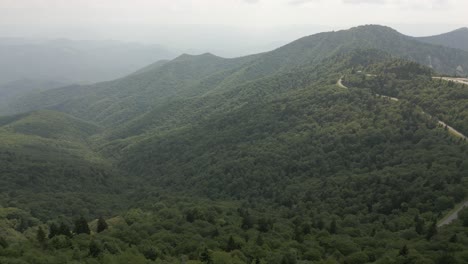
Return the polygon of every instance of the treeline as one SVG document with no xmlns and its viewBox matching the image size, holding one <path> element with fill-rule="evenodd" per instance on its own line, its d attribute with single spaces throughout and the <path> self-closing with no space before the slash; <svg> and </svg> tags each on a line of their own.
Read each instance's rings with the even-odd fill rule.
<svg viewBox="0 0 468 264">
<path fill-rule="evenodd" d="M 460 213 L 461 219 L 450 226 L 437 228 L 435 222 L 435 216 L 427 213 L 421 214 L 414 210 L 403 216 L 395 215 L 389 218 L 375 213 L 369 213 L 365 220 L 349 215 L 343 217 L 325 212 L 315 213 L 280 206 L 274 208 L 267 204 L 255 204 L 232 202 L 220 202 L 163 197 L 149 209 L 133 209 L 122 216 L 105 219 L 101 218 L 88 222 L 81 216 L 72 224 L 53 222 L 46 224 L 38 223 L 22 231 L 23 239 L 15 241 L 0 235 L 0 263 L 177 263 L 181 262 L 192 263 L 369 263 L 465 263 L 468 252 L 465 246 L 468 241 L 468 209 Z M 14 223 L 15 217 L 7 214 L 8 222 Z M 178 207 L 166 206 L 171 203 Z"/>
</svg>

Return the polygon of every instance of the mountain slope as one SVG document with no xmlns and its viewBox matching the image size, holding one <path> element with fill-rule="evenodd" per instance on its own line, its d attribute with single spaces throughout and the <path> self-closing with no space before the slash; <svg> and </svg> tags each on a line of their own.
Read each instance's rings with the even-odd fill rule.
<svg viewBox="0 0 468 264">
<path fill-rule="evenodd" d="M 246 78 L 252 78 L 259 75 L 254 69 L 261 69 L 267 72 L 262 72 L 259 74 L 267 74 L 279 70 L 289 70 L 302 65 L 309 64 L 317 64 L 324 58 L 332 56 L 339 52 L 344 52 L 356 49 L 377 49 L 388 53 L 396 57 L 402 58 L 414 61 L 426 66 L 430 66 L 437 72 L 453 74 L 459 65 L 464 69 L 468 69 L 468 52 L 422 43 L 411 37 L 406 36 L 390 28 L 381 26 L 371 25 L 366 26 L 361 26 L 342 31 L 321 33 L 303 38 L 293 42 L 276 50 L 266 54 L 257 60 L 252 62 L 248 69 L 250 73 Z"/>
<path fill-rule="evenodd" d="M 467 88 L 432 79 L 433 70 L 377 49 L 353 49 L 358 42 L 380 43 L 391 51 L 425 47 L 440 51 L 439 47 L 413 42 L 393 31 L 385 41 L 376 31 L 388 32 L 386 28 L 366 27 L 307 38 L 270 53 L 229 60 L 206 54 L 199 56 L 184 56 L 119 80 L 88 86 L 78 86 L 49 91 L 23 101 L 23 107 L 49 109 L 0 118 L 0 162 L 8 166 L 0 166 L 0 204 L 30 210 L 32 216 L 50 222 L 41 226 L 48 231 L 53 229 L 51 223 L 69 223 L 82 215 L 92 219 L 102 216 L 109 221 L 109 228 L 99 233 L 55 234 L 41 242 L 39 235 L 20 243 L 21 237 L 37 232 L 40 223 L 26 221 L 16 233 L 9 227 L 11 246 L 0 242 L 0 262 L 39 259 L 60 263 L 64 258 L 78 262 L 167 263 L 191 262 L 238 263 L 433 263 L 447 263 L 446 258 L 461 262 L 466 258 L 466 229 L 461 222 L 438 230 L 435 222 L 455 204 L 467 198 L 468 150 L 465 142 L 453 137 L 420 109 L 419 104 L 430 105 L 442 115 L 463 122 L 468 111 L 463 96 Z M 0 207 L 0 224 L 13 225 L 20 217 L 7 213 L 13 221 L 3 221 Z M 403 96 L 398 102 L 382 98 L 376 93 Z M 348 88 L 337 86 L 340 78 Z M 86 227 L 86 220 L 76 222 Z M 348 36 L 360 37 L 353 42 Z"/>
<path fill-rule="evenodd" d="M 177 97 L 193 96 L 201 93 L 194 87 L 200 87 L 204 89 L 215 84 L 223 79 L 216 76 L 223 77 L 223 73 L 241 66 L 247 61 L 254 59 L 256 55 L 233 59 L 225 59 L 209 54 L 203 54 L 198 56 L 183 55 L 151 71 L 146 71 L 113 81 L 89 86 L 73 87 L 66 87 L 23 98 L 16 103 L 16 112 L 27 111 L 42 108 L 48 108 L 63 111 L 86 120 L 91 120 L 106 125 L 115 125 L 132 119 L 167 101 Z M 210 84 L 202 83 L 205 78 L 215 83 Z"/>
<path fill-rule="evenodd" d="M 97 126 L 62 113 L 46 110 L 42 110 L 14 116 L 0 117 L 0 183 L 2 195 L 0 203 L 35 211 L 35 216 L 44 219 L 51 215 L 71 214 L 70 210 L 62 200 L 67 196 L 67 200 L 73 197 L 74 203 L 80 204 L 94 213 L 100 201 L 90 201 L 87 197 L 110 196 L 120 181 L 117 169 L 112 168 L 111 162 L 93 150 L 91 137 L 100 131 Z"/>
<path fill-rule="evenodd" d="M 421 64 L 430 66 L 437 72 L 448 74 L 452 74 L 458 69 L 460 74 L 466 75 L 468 67 L 468 52 L 424 43 L 410 37 L 405 36 L 390 28 L 379 26 L 362 26 L 343 31 L 322 33 L 300 39 L 276 50 L 258 55 L 234 59 L 224 59 L 208 54 L 197 56 L 191 56 L 185 55 L 162 65 L 158 65 L 149 71 L 145 70 L 139 74 L 134 74 L 116 81 L 108 82 L 90 86 L 84 86 L 77 90 L 63 89 L 46 92 L 41 95 L 27 98 L 17 103 L 18 107 L 16 111 L 28 111 L 45 107 L 50 107 L 86 119 L 107 124 L 122 123 L 155 108 L 161 107 L 161 103 L 173 99 L 196 96 L 209 92 L 229 90 L 246 83 L 283 72 L 291 72 L 297 68 L 317 66 L 323 60 L 341 53 L 359 49 L 375 49 L 383 51 L 393 56 L 412 60 Z M 194 75 L 187 75 L 192 71 Z"/>
<path fill-rule="evenodd" d="M 417 38 L 420 42 L 421 41 L 432 44 L 444 46 L 463 50 L 468 51 L 468 28 L 464 27 L 466 28 L 461 28 L 450 32 L 438 35 L 425 37 L 421 37 Z"/>
</svg>

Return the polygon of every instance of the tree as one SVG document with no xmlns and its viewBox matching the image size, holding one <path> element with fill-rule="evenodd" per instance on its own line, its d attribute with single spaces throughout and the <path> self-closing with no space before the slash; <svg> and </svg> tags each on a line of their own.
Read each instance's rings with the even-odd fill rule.
<svg viewBox="0 0 468 264">
<path fill-rule="evenodd" d="M 258 221 L 258 230 L 261 232 L 267 232 L 271 229 L 272 225 L 272 221 L 268 219 L 264 218 L 260 218 Z"/>
<path fill-rule="evenodd" d="M 210 253 L 206 247 L 203 252 L 200 255 L 200 260 L 202 263 L 213 264 L 213 261 Z"/>
<path fill-rule="evenodd" d="M 330 222 L 329 232 L 332 234 L 336 234 L 337 232 L 337 226 L 336 219 L 333 219 L 331 223 Z"/>
<path fill-rule="evenodd" d="M 449 242 L 453 243 L 457 243 L 458 241 L 458 239 L 457 234 L 454 234 L 450 237 Z"/>
<path fill-rule="evenodd" d="M 234 240 L 232 235 L 231 235 L 228 240 L 226 248 L 227 253 L 228 252 L 233 251 L 233 250 L 238 249 L 238 247 L 235 241 Z"/>
<path fill-rule="evenodd" d="M 72 234 L 69 227 L 64 223 L 62 222 L 59 227 L 58 230 L 57 234 L 59 235 L 63 235 L 68 237 L 72 237 Z"/>
<path fill-rule="evenodd" d="M 36 234 L 36 238 L 38 242 L 42 245 L 45 243 L 46 239 L 46 235 L 42 227 L 39 227 Z"/>
<path fill-rule="evenodd" d="M 75 221 L 75 226 L 74 233 L 79 234 L 90 234 L 90 230 L 87 222 L 85 218 L 84 217 L 80 217 L 79 219 Z"/>
<path fill-rule="evenodd" d="M 400 249 L 399 254 L 401 256 L 405 256 L 405 257 L 409 254 L 409 250 L 407 246 L 408 245 L 405 245 Z"/>
<path fill-rule="evenodd" d="M 58 235 L 59 235 L 59 227 L 54 223 L 52 223 L 49 228 L 49 232 L 48 237 L 50 239 Z"/>
<path fill-rule="evenodd" d="M 459 212 L 458 215 L 459 217 L 462 222 L 463 226 L 468 227 L 468 208 L 465 208 Z"/>
<path fill-rule="evenodd" d="M 108 228 L 108 224 L 106 222 L 104 218 L 100 217 L 98 220 L 97 225 L 97 233 L 99 233 L 107 229 Z"/>
<path fill-rule="evenodd" d="M 429 228 L 427 233 L 426 235 L 426 239 L 429 240 L 434 236 L 437 234 L 437 226 L 435 221 L 434 221 Z"/>
<path fill-rule="evenodd" d="M 440 255 L 436 261 L 437 264 L 456 264 L 457 262 L 457 261 L 453 255 L 448 253 L 449 252 L 445 252 L 441 255 Z"/>
<path fill-rule="evenodd" d="M 245 230 L 247 230 L 253 227 L 254 223 L 253 217 L 248 213 L 248 212 L 244 214 L 242 218 L 242 222 L 241 227 Z"/>
<path fill-rule="evenodd" d="M 92 240 L 89 245 L 89 256 L 96 258 L 97 257 L 100 255 L 102 250 L 101 249 L 99 245 L 93 240 Z"/>
<path fill-rule="evenodd" d="M 262 235 L 259 233 L 256 239 L 256 244 L 259 246 L 263 246 L 264 242 Z"/>
<path fill-rule="evenodd" d="M 424 232 L 424 220 L 420 219 L 418 215 L 415 218 L 415 231 L 420 235 L 422 235 Z"/>
<path fill-rule="evenodd" d="M 8 243 L 1 235 L 0 238 L 0 247 L 5 248 L 9 247 L 8 246 Z"/>
</svg>

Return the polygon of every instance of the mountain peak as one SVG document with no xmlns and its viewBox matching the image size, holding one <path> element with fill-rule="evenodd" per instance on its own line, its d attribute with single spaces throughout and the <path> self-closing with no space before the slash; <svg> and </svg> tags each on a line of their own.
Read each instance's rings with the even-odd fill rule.
<svg viewBox="0 0 468 264">
<path fill-rule="evenodd" d="M 211 53 L 207 52 L 207 53 L 200 54 L 198 55 L 194 55 L 186 53 L 184 53 L 175 59 L 176 60 L 196 59 L 222 59 L 222 58 L 215 55 Z"/>
<path fill-rule="evenodd" d="M 398 31 L 390 27 L 376 24 L 366 24 L 368 25 L 363 25 L 351 28 L 349 31 L 371 32 L 388 33 L 396 33 L 400 34 Z"/>
</svg>

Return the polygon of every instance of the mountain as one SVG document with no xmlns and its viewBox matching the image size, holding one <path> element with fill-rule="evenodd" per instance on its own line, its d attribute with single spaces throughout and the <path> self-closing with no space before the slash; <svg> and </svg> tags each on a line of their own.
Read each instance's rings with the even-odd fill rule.
<svg viewBox="0 0 468 264">
<path fill-rule="evenodd" d="M 86 202 L 86 196 L 91 197 L 106 189 L 106 193 L 116 185 L 118 180 L 116 172 L 108 161 L 92 149 L 92 136 L 99 132 L 100 128 L 95 125 L 62 113 L 46 110 L 32 112 L 13 116 L 0 117 L 0 158 L 1 162 L 0 175 L 1 187 L 3 195 L 2 202 L 7 201 L 13 197 L 35 197 L 32 199 L 16 200 L 12 204 L 35 212 L 35 216 L 44 219 L 51 215 L 68 214 L 66 206 L 57 206 L 63 198 L 63 193 L 70 194 L 67 199 L 71 199 L 71 194 L 76 193 L 74 197 L 74 203 L 83 203 L 90 210 L 94 210 L 95 203 Z"/>
<path fill-rule="evenodd" d="M 13 112 L 29 111 L 43 107 L 51 107 L 82 118 L 111 125 L 124 123 L 155 108 L 164 107 L 170 98 L 189 98 L 207 93 L 216 94 L 226 90 L 283 72 L 287 73 L 299 68 L 317 66 L 322 60 L 341 53 L 357 49 L 374 49 L 381 50 L 393 56 L 408 59 L 432 67 L 437 73 L 452 74 L 459 68 L 464 72 L 468 67 L 468 52 L 434 45 L 426 44 L 401 34 L 390 28 L 372 25 L 358 27 L 343 31 L 322 33 L 300 39 L 271 52 L 234 59 L 223 59 L 210 54 L 195 56 L 183 55 L 172 61 L 145 70 L 140 74 L 134 74 L 118 80 L 79 88 L 59 89 L 25 98 L 15 104 L 16 108 Z M 186 75 L 193 68 L 201 68 L 192 75 Z"/>
<path fill-rule="evenodd" d="M 89 120 L 108 125 L 113 125 L 127 121 L 144 113 L 159 104 L 163 104 L 175 97 L 189 97 L 201 93 L 223 79 L 226 75 L 257 56 L 251 56 L 233 59 L 225 59 L 209 54 L 194 56 L 185 54 L 151 71 L 144 70 L 140 73 L 135 74 L 113 81 L 87 86 L 75 87 L 66 87 L 47 92 L 32 95 L 15 102 L 16 111 L 29 110 L 48 107 L 65 112 Z"/>
<path fill-rule="evenodd" d="M 14 105 L 21 114 L 0 117 L 0 164 L 1 193 L 0 198 L 0 262 L 39 260 L 49 263 L 64 261 L 110 263 L 388 263 L 463 263 L 466 256 L 466 210 L 460 212 L 460 219 L 439 228 L 436 224 L 458 204 L 463 204 L 467 198 L 468 150 L 465 139 L 438 122 L 445 122 L 463 133 L 468 132 L 467 85 L 432 77 L 437 70 L 416 60 L 428 55 L 441 58 L 439 70 L 457 65 L 445 54 L 463 59 L 464 51 L 422 43 L 385 27 L 365 26 L 344 31 L 324 33 L 304 38 L 271 52 L 231 59 L 224 59 L 208 53 L 195 56 L 185 54 L 171 61 L 157 63 L 126 77 L 104 83 L 59 88 L 19 98 Z"/>
<path fill-rule="evenodd" d="M 157 60 L 174 58 L 174 53 L 159 45 L 147 45 L 114 41 L 79 41 L 63 39 L 41 41 L 37 40 L 12 40 L 0 38 L 0 79 L 0 84 L 25 79 L 34 79 L 58 81 L 69 83 L 90 83 L 118 78 L 129 74 Z"/>
<path fill-rule="evenodd" d="M 420 37 L 416 39 L 427 43 L 444 46 L 463 50 L 468 51 L 468 28 L 464 27 L 450 32 L 438 35 L 425 37 Z"/>
<path fill-rule="evenodd" d="M 30 93 L 36 93 L 47 90 L 66 86 L 69 83 L 53 80 L 41 80 L 25 79 L 17 80 L 6 84 L 0 85 L 0 113 L 6 114 L 10 113 L 8 109 L 13 108 L 10 104 L 14 103 L 17 98 L 24 96 Z"/>
</svg>

